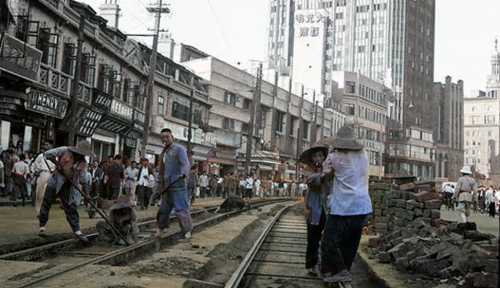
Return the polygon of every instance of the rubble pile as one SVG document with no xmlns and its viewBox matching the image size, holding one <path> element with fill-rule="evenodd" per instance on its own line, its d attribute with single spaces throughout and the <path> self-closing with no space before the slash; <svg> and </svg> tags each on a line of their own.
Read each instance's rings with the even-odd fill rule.
<svg viewBox="0 0 500 288">
<path fill-rule="evenodd" d="M 421 274 L 438 279 L 449 284 L 467 285 L 465 287 L 496 287 L 499 275 L 498 259 L 499 255 L 499 239 L 490 234 L 483 234 L 477 231 L 475 223 L 460 223 L 440 220 L 440 211 L 441 201 L 438 194 L 433 191 L 433 185 L 429 182 L 402 184 L 395 189 L 386 184 L 380 183 L 371 185 L 370 194 L 373 205 L 373 215 L 371 220 L 374 229 L 380 235 L 369 240 L 373 255 L 382 263 L 392 263 L 398 270 Z"/>
</svg>

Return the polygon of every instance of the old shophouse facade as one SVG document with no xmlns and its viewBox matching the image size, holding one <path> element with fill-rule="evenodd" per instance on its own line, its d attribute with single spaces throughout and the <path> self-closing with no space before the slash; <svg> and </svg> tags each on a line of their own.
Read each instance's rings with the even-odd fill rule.
<svg viewBox="0 0 500 288">
<path fill-rule="evenodd" d="M 136 140 L 142 133 L 143 129 L 146 68 L 138 54 L 133 52 L 137 43 L 128 39 L 119 30 L 107 28 L 105 20 L 96 14 L 90 6 L 74 1 L 18 1 L 17 6 L 10 7 L 12 15 L 16 15 L 9 24 L 2 40 L 2 54 L 0 58 L 1 80 L 2 85 L 0 90 L 1 144 L 3 149 L 12 148 L 20 152 L 29 150 L 38 151 L 43 140 L 53 140 L 57 146 L 68 145 L 68 133 L 71 129 L 75 130 L 78 139 L 86 139 L 90 141 L 98 161 L 120 152 L 130 158 L 135 154 Z M 84 34 L 82 50 L 82 63 L 78 66 L 76 62 L 78 31 L 81 17 L 84 17 Z M 77 122 L 70 126 L 70 103 L 73 96 L 78 97 Z M 77 95 L 73 95 L 72 88 L 76 69 L 81 69 Z"/>
</svg>

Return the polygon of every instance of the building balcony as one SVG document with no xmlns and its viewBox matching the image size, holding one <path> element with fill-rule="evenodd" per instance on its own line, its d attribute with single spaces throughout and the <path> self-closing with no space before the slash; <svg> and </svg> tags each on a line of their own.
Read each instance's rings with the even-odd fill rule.
<svg viewBox="0 0 500 288">
<path fill-rule="evenodd" d="M 72 81 L 72 77 L 57 70 L 47 65 L 42 63 L 40 66 L 39 80 L 39 84 L 40 84 L 49 90 L 54 90 L 63 94 L 69 97 L 71 86 Z"/>
</svg>

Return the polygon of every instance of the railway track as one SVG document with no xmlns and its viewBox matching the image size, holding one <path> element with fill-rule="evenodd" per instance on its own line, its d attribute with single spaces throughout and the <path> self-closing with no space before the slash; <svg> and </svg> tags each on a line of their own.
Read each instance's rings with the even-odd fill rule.
<svg viewBox="0 0 500 288">
<path fill-rule="evenodd" d="M 115 265 L 123 264 L 137 257 L 141 257 L 159 250 L 163 245 L 175 242 L 182 237 L 179 228 L 173 225 L 168 229 L 169 233 L 164 234 L 161 238 L 151 238 L 150 236 L 155 229 L 152 225 L 156 222 L 154 220 L 140 223 L 140 230 L 139 237 L 141 240 L 127 247 L 103 245 L 93 245 L 89 247 L 81 247 L 81 243 L 75 239 L 71 239 L 32 248 L 0 256 L 0 260 L 32 261 L 43 260 L 45 265 L 25 273 L 18 274 L 14 277 L 10 278 L 14 287 L 32 287 L 83 266 L 96 264 Z M 216 215 L 197 221 L 193 219 L 193 233 L 205 228 L 216 224 L 240 213 L 242 211 L 237 210 L 230 212 Z M 256 201 L 252 203 L 251 209 L 256 209 L 263 206 L 273 204 L 294 200 L 287 198 L 279 198 L 268 200 Z M 196 217 L 196 214 L 215 211 L 218 206 L 213 206 L 201 211 L 196 211 L 193 216 Z M 97 238 L 97 233 L 88 236 L 92 239 Z"/>
<path fill-rule="evenodd" d="M 321 278 L 308 275 L 305 265 L 305 253 L 307 245 L 307 228 L 303 215 L 297 215 L 289 210 L 291 206 L 287 206 L 280 210 L 262 233 L 231 278 L 225 284 L 224 288 L 237 288 L 250 287 L 254 288 L 265 287 L 296 287 L 307 288 L 312 287 L 369 288 L 375 287 L 380 288 L 387 288 L 384 281 L 376 277 L 366 263 L 358 256 L 355 261 L 351 271 L 353 283 L 328 284 L 323 282 Z"/>
</svg>

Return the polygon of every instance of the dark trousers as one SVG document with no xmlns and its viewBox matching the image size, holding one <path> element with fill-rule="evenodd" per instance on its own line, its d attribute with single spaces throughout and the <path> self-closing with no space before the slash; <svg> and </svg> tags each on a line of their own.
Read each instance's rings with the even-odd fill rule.
<svg viewBox="0 0 500 288">
<path fill-rule="evenodd" d="M 494 219 L 496 212 L 495 208 L 495 204 L 494 202 L 490 202 L 492 203 L 489 203 L 489 216 L 493 217 Z"/>
<path fill-rule="evenodd" d="M 136 189 L 136 191 L 138 198 L 139 206 L 142 208 L 146 208 L 150 205 L 149 204 L 150 195 L 148 186 L 138 185 Z"/>
<path fill-rule="evenodd" d="M 203 199 L 204 199 L 208 192 L 209 191 L 206 191 L 210 189 L 207 187 L 200 187 L 200 198 Z"/>
<path fill-rule="evenodd" d="M 306 262 L 306 269 L 310 269 L 318 264 L 318 256 L 320 243 L 323 231 L 326 221 L 326 215 L 323 213 L 321 216 L 320 221 L 318 225 L 311 225 L 307 220 L 307 239 Z"/>
<path fill-rule="evenodd" d="M 350 270 L 359 245 L 366 216 L 365 215 L 349 216 L 341 216 L 329 215 L 324 230 L 323 237 L 321 241 L 321 272 L 326 273 L 330 272 L 334 275 L 343 270 Z"/>
<path fill-rule="evenodd" d="M 252 188 L 246 188 L 245 191 L 246 191 L 245 196 L 246 197 L 250 199 L 252 198 Z"/>
<path fill-rule="evenodd" d="M 109 195 L 107 195 L 111 197 L 111 198 L 107 200 L 116 200 L 118 198 L 120 190 L 120 187 L 112 188 L 114 187 L 109 187 Z"/>
<path fill-rule="evenodd" d="M 66 182 L 61 189 L 61 190 L 57 196 L 55 189 L 47 187 L 45 192 L 43 201 L 40 209 L 39 220 L 39 227 L 45 227 L 49 219 L 49 214 L 52 204 L 59 196 L 60 200 L 61 206 L 63 208 L 66 215 L 66 218 L 74 233 L 75 232 L 80 230 L 79 221 L 79 216 L 76 203 L 68 204 L 69 195 L 71 186 Z"/>
</svg>

